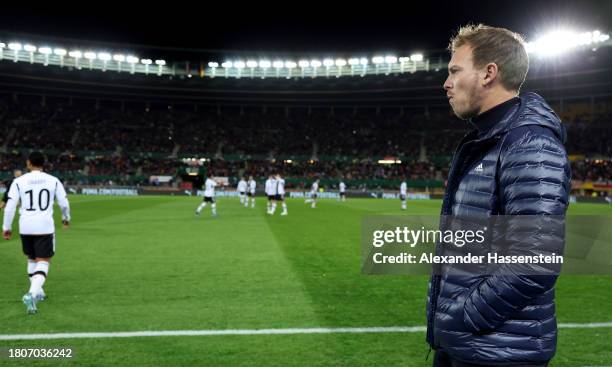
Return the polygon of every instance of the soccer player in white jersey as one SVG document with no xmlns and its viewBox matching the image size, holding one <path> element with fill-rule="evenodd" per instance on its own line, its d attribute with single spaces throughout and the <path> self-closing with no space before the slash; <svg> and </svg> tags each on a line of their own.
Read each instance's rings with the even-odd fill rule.
<svg viewBox="0 0 612 367">
<path fill-rule="evenodd" d="M 317 195 L 319 188 L 319 179 L 316 179 L 314 183 L 312 184 L 311 189 L 311 194 L 310 199 L 305 200 L 305 203 L 311 203 L 311 208 L 316 208 L 317 196 Z"/>
<path fill-rule="evenodd" d="M 284 187 L 285 185 L 285 181 L 278 172 L 275 177 L 276 185 L 276 194 L 275 201 L 273 205 L 272 214 L 275 211 L 277 203 L 280 202 L 282 203 L 282 209 L 281 216 L 285 216 L 288 215 L 287 207 L 284 196 L 285 196 L 285 191 Z"/>
<path fill-rule="evenodd" d="M 256 186 L 256 182 L 253 178 L 253 176 L 249 176 L 249 179 L 247 185 L 247 195 L 248 197 L 246 202 L 245 203 L 245 207 L 248 207 L 249 204 L 248 199 L 249 197 L 251 200 L 251 208 L 255 208 L 255 200 Z"/>
<path fill-rule="evenodd" d="M 339 184 L 339 190 L 340 200 L 344 202 L 345 200 L 346 202 L 346 185 L 342 180 Z"/>
<path fill-rule="evenodd" d="M 43 288 L 49 269 L 50 261 L 55 253 L 55 228 L 53 216 L 53 206 L 55 199 L 61 209 L 63 227 L 67 228 L 70 221 L 70 210 L 66 192 L 63 185 L 59 179 L 42 171 L 45 161 L 43 154 L 39 152 L 32 152 L 29 156 L 27 162 L 28 173 L 14 179 L 9 191 L 3 219 L 3 237 L 7 240 L 11 239 L 12 224 L 18 203 L 22 204 L 19 211 L 19 230 L 21 238 L 23 251 L 28 259 L 27 269 L 30 280 L 30 289 L 22 298 L 29 314 L 35 314 L 37 310 L 37 302 L 44 300 L 45 296 Z"/>
<path fill-rule="evenodd" d="M 407 184 L 405 180 L 403 180 L 400 185 L 400 192 L 401 208 L 402 210 L 406 210 L 407 208 L 406 204 L 407 192 Z"/>
<path fill-rule="evenodd" d="M 206 207 L 207 203 L 211 203 L 211 208 L 212 216 L 215 217 L 217 216 L 216 208 L 215 193 L 215 187 L 219 184 L 213 180 L 213 174 L 209 173 L 207 178 L 205 182 L 205 186 L 204 197 L 202 202 L 196 210 L 196 215 L 200 215 L 202 209 Z"/>
<path fill-rule="evenodd" d="M 276 192 L 276 185 L 274 177 L 271 173 L 265 183 L 265 190 L 267 197 L 268 201 L 267 206 L 267 212 L 268 214 L 272 214 L 271 209 L 272 209 L 272 205 L 275 200 Z"/>
<path fill-rule="evenodd" d="M 242 176 L 237 186 L 237 191 L 239 192 L 240 202 L 240 203 L 244 205 L 246 201 L 247 203 L 245 206 L 249 206 L 248 205 L 246 194 L 247 188 L 247 183 L 244 178 Z"/>
</svg>

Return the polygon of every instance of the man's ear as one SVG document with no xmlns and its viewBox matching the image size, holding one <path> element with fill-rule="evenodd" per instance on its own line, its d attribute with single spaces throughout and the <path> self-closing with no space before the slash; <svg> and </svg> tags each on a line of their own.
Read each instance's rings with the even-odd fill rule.
<svg viewBox="0 0 612 367">
<path fill-rule="evenodd" d="M 482 83 L 483 87 L 490 86 L 492 82 L 498 78 L 499 78 L 499 71 L 498 67 L 496 63 L 489 63 L 485 66 L 484 71 L 484 80 L 483 78 Z"/>
</svg>

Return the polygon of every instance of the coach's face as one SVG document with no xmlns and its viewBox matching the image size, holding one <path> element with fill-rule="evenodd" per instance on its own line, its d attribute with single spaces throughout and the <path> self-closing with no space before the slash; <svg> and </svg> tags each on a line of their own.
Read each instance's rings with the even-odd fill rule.
<svg viewBox="0 0 612 367">
<path fill-rule="evenodd" d="M 448 76 L 444 84 L 448 99 L 452 109 L 457 116 L 462 119 L 467 119 L 475 116 L 479 114 L 481 107 L 481 87 L 479 81 L 481 76 L 478 70 L 474 68 L 472 57 L 472 48 L 468 45 L 463 45 L 455 50 L 448 65 Z"/>
</svg>

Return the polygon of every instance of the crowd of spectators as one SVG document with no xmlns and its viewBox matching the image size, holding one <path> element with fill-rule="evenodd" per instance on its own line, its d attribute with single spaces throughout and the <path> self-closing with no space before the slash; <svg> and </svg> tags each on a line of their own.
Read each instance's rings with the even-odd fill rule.
<svg viewBox="0 0 612 367">
<path fill-rule="evenodd" d="M 61 176 L 87 183 L 97 177 L 113 176 L 115 181 L 129 181 L 138 176 L 143 182 L 151 175 L 181 176 L 187 166 L 181 157 L 207 157 L 206 167 L 220 176 L 252 175 L 263 178 L 273 169 L 282 171 L 286 177 L 327 177 L 357 180 L 376 179 L 445 180 L 450 158 L 457 144 L 470 128 L 468 123 L 455 118 L 447 110 L 401 111 L 397 109 L 329 109 L 241 108 L 150 106 L 107 106 L 89 103 L 34 103 L 30 101 L 10 101 L 0 99 L 0 121 L 4 133 L 0 135 L 0 173 L 6 174 L 16 168 L 23 167 L 27 152 L 34 149 L 44 151 L 48 157 L 47 169 Z M 598 114 L 597 121 L 586 121 L 583 113 L 567 123 L 568 139 L 566 146 L 569 154 L 583 157 L 572 160 L 573 179 L 585 181 L 612 181 L 612 145 L 608 144 L 612 136 L 612 115 Z M 397 164 L 381 164 L 377 161 L 384 158 L 402 162 Z"/>
</svg>

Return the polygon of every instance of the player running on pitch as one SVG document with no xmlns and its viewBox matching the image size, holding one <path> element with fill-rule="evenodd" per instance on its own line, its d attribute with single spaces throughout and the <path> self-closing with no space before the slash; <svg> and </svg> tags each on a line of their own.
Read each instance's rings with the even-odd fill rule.
<svg viewBox="0 0 612 367">
<path fill-rule="evenodd" d="M 317 199 L 317 195 L 319 188 L 319 179 L 316 179 L 314 183 L 312 184 L 311 189 L 311 194 L 310 198 L 305 200 L 305 203 L 311 203 L 311 208 L 316 208 Z"/>
<path fill-rule="evenodd" d="M 215 194 L 215 187 L 219 184 L 213 180 L 213 176 L 210 172 L 205 182 L 205 186 L 204 197 L 202 202 L 196 210 L 196 215 L 200 215 L 202 209 L 206 207 L 207 203 L 211 203 L 211 212 L 213 217 L 217 217 L 216 205 Z"/>
<path fill-rule="evenodd" d="M 255 208 L 255 200 L 256 186 L 256 182 L 253 178 L 253 176 L 250 176 L 247 185 L 247 196 L 248 196 L 247 200 L 245 203 L 245 207 L 248 207 L 249 203 L 249 199 L 248 198 L 250 198 L 251 202 L 251 208 Z"/>
<path fill-rule="evenodd" d="M 45 300 L 45 294 L 43 289 L 48 273 L 51 259 L 55 253 L 55 228 L 53 216 L 53 205 L 55 199 L 61 209 L 63 227 L 67 228 L 70 221 L 70 209 L 63 183 L 57 178 L 42 171 L 45 161 L 43 154 L 39 152 L 32 152 L 27 159 L 28 173 L 14 179 L 7 196 L 3 224 L 3 236 L 5 240 L 10 240 L 13 221 L 17 206 L 20 202 L 19 217 L 19 229 L 23 251 L 28 259 L 27 269 L 30 280 L 30 289 L 22 298 L 29 314 L 35 314 L 37 310 L 37 302 Z"/>
<path fill-rule="evenodd" d="M 246 195 L 247 187 L 247 183 L 244 178 L 242 176 L 237 186 L 237 191 L 239 192 L 240 204 L 247 206 L 248 206 L 248 201 Z"/>
</svg>

